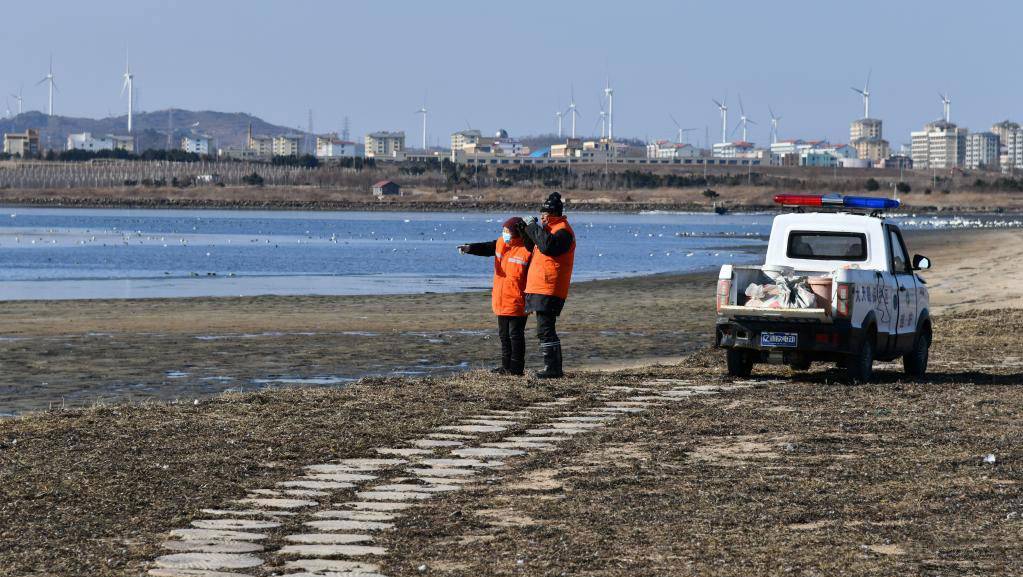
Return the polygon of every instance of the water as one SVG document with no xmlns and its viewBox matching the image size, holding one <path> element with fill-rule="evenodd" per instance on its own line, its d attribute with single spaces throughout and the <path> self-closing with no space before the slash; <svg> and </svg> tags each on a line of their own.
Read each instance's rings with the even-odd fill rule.
<svg viewBox="0 0 1023 577">
<path fill-rule="evenodd" d="M 0 208 L 0 300 L 281 295 L 329 295 L 443 292 L 488 288 L 490 260 L 457 254 L 457 244 L 495 239 L 507 214 L 477 213 L 275 212 L 269 211 Z M 654 212 L 645 214 L 575 213 L 568 215 L 578 237 L 574 281 L 710 269 L 724 262 L 757 262 L 770 228 L 772 214 L 721 215 Z M 906 217 L 901 219 L 910 227 L 1011 226 L 1013 222 L 988 216 L 952 219 Z"/>
</svg>

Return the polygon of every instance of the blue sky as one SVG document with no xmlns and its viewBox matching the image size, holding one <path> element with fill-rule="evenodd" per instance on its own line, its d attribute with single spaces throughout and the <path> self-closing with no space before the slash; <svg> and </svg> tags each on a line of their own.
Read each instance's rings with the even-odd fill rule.
<svg viewBox="0 0 1023 577">
<path fill-rule="evenodd" d="M 119 97 L 126 45 L 136 74 L 139 106 L 146 111 L 172 107 L 249 112 L 281 125 L 306 127 L 308 109 L 312 109 L 316 131 L 339 130 L 344 116 L 350 116 L 354 135 L 380 129 L 404 129 L 412 142 L 419 142 L 418 110 L 425 96 L 430 113 L 430 142 L 447 143 L 449 133 L 469 125 L 490 132 L 503 127 L 514 135 L 553 131 L 555 110 L 566 108 L 572 86 L 581 115 L 579 132 L 594 133 L 605 75 L 615 87 L 615 135 L 665 139 L 675 133 L 670 113 L 687 127 L 698 127 L 689 140 L 702 140 L 707 126 L 714 141 L 720 131 L 718 113 L 710 99 L 728 97 L 732 127 L 738 120 L 737 94 L 741 94 L 748 116 L 757 121 L 750 139 L 768 142 L 768 104 L 781 116 L 781 137 L 848 139 L 848 123 L 863 113 L 861 101 L 848 87 L 861 84 L 871 69 L 871 115 L 885 120 L 885 136 L 896 146 L 909 140 L 909 131 L 941 115 L 940 90 L 952 95 L 952 119 L 976 132 L 1003 118 L 1023 118 L 1023 75 L 1019 74 L 1021 3 L 924 1 L 764 2 L 446 1 L 335 2 L 315 1 L 53 1 L 7 3 L 3 8 L 5 57 L 0 60 L 0 90 L 9 94 L 24 85 L 25 109 L 45 109 L 45 88 L 34 84 L 45 75 L 50 51 L 59 92 L 54 103 L 57 114 L 99 117 L 126 111 L 126 100 Z"/>
</svg>

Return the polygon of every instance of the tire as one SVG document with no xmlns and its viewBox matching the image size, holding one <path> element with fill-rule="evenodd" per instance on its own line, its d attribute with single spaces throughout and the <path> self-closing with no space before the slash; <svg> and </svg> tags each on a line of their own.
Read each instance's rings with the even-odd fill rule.
<svg viewBox="0 0 1023 577">
<path fill-rule="evenodd" d="M 861 346 L 859 351 L 849 356 L 846 363 L 846 371 L 848 379 L 851 383 L 866 383 L 871 380 L 873 371 L 874 351 L 876 339 L 873 332 L 868 333 Z"/>
<path fill-rule="evenodd" d="M 925 375 L 927 369 L 929 357 L 929 349 L 932 339 L 932 335 L 929 327 L 921 332 L 915 340 L 913 349 L 903 357 L 903 361 L 904 371 L 909 375 L 915 377 L 921 377 Z"/>
<path fill-rule="evenodd" d="M 726 353 L 728 375 L 732 377 L 743 378 L 747 378 L 751 375 L 754 363 L 751 355 L 743 349 L 729 348 Z"/>
</svg>

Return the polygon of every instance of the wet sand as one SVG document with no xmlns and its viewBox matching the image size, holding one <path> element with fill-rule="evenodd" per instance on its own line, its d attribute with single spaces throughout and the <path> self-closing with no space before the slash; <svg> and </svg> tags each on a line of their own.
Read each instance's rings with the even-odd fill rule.
<svg viewBox="0 0 1023 577">
<path fill-rule="evenodd" d="M 0 413 L 64 406 L 84 406 L 94 402 L 190 399 L 228 390 L 248 390 L 265 385 L 334 384 L 369 374 L 415 376 L 443 374 L 492 366 L 499 346 L 487 292 L 446 294 L 328 297 L 281 297 L 11 302 L 0 303 Z M 714 272 L 685 275 L 663 275 L 576 284 L 560 324 L 569 368 L 624 368 L 671 360 L 704 347 L 712 341 L 714 317 L 712 303 Z M 1005 266 L 1023 238 L 1023 231 L 1007 230 L 919 232 L 908 236 L 910 251 L 931 256 L 935 267 L 924 274 L 931 286 L 936 314 L 972 308 L 992 308 L 1023 305 L 1023 273 L 1018 266 Z M 533 320 L 527 326 L 529 365 L 540 363 L 532 338 Z"/>
</svg>

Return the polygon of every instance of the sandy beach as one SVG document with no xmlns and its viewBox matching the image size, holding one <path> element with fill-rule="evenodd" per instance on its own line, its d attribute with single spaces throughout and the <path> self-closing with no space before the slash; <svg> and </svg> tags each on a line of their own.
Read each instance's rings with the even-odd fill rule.
<svg viewBox="0 0 1023 577">
<path fill-rule="evenodd" d="M 437 493 L 372 532 L 371 543 L 385 551 L 358 558 L 385 575 L 699 575 L 808 574 L 1014 575 L 1023 571 L 1019 558 L 1020 451 L 1023 368 L 1016 336 L 1023 329 L 1018 248 L 1023 231 L 920 232 L 907 238 L 911 251 L 932 257 L 934 268 L 926 274 L 935 304 L 935 340 L 928 377 L 910 381 L 896 363 L 880 365 L 876 384 L 850 388 L 825 366 L 798 375 L 783 367 L 759 367 L 750 381 L 727 380 L 720 353 L 706 349 L 713 326 L 713 274 L 598 281 L 577 286 L 564 320 L 571 378 L 552 383 L 493 377 L 479 370 L 431 377 L 368 378 L 346 387 L 277 388 L 156 403 L 113 404 L 44 412 L 0 421 L 0 566 L 9 575 L 141 575 L 167 554 L 169 531 L 206 525 L 215 510 L 237 508 L 232 500 L 284 494 L 280 484 L 300 477 L 304 467 L 340 459 L 391 456 L 423 438 L 506 412 L 516 423 L 464 436 L 458 443 L 508 446 L 509 438 L 558 423 L 596 422 L 547 446 L 509 454 L 500 467 L 480 469 L 460 490 Z M 48 390 L 59 381 L 66 396 L 106 380 L 162 379 L 175 371 L 206 376 L 327 375 L 374 364 L 416 363 L 485 366 L 495 347 L 485 293 L 436 296 L 232 299 L 21 303 L 0 305 L 0 322 L 15 339 L 0 343 L 6 398 Z M 259 564 L 237 574 L 278 575 L 294 558 L 280 551 L 319 514 L 358 497 L 359 486 L 309 493 L 311 505 L 256 514 L 272 522 L 254 555 Z M 374 482 L 416 483 L 403 462 L 373 468 Z M 613 420 L 586 420 L 611 413 Z M 438 458 L 450 449 L 429 449 Z"/>
</svg>

